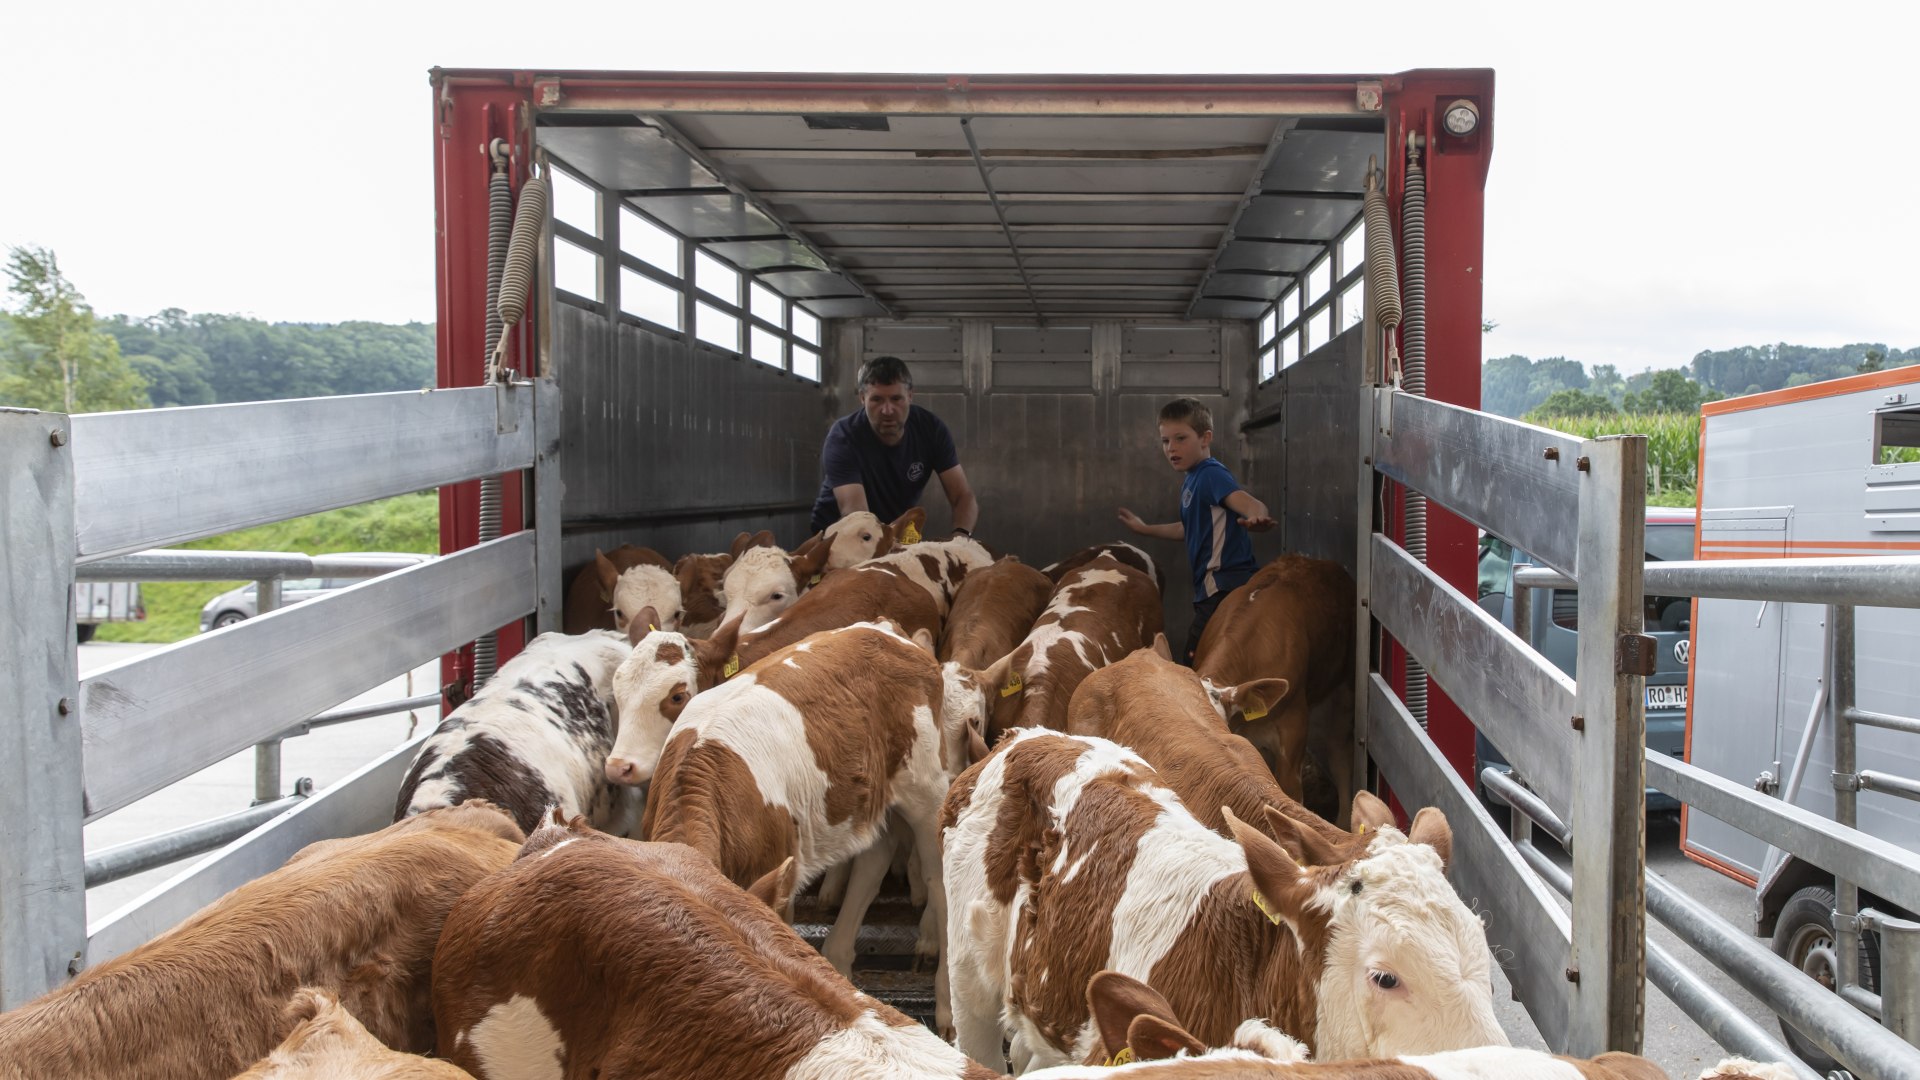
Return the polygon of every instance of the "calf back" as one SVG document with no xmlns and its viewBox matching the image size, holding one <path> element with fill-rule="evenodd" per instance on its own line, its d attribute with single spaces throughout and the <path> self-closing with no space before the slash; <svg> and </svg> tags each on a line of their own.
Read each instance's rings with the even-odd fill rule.
<svg viewBox="0 0 1920 1080">
<path fill-rule="evenodd" d="M 956 593 L 939 647 L 939 657 L 979 671 L 1018 647 L 1044 609 L 1055 585 L 1045 574 L 1008 556 L 984 568 L 970 571 Z"/>
<path fill-rule="evenodd" d="M 1334 689 L 1351 674 L 1353 653 L 1354 586 L 1351 576 L 1335 562 L 1287 553 L 1264 565 L 1247 584 L 1232 591 L 1219 605 L 1195 650 L 1194 670 L 1221 686 L 1266 677 L 1285 677 L 1292 683 L 1295 693 L 1314 699 Z"/>
<path fill-rule="evenodd" d="M 297 991 L 287 1011 L 287 1018 L 299 1024 L 272 1053 L 234 1080 L 473 1080 L 469 1074 L 450 1063 L 393 1051 L 372 1036 L 331 994 L 309 987 Z"/>
<path fill-rule="evenodd" d="M 1102 555 L 1065 577 L 1053 592 L 1044 611 L 1013 654 L 1008 682 L 995 697 L 993 734 L 1017 727 L 1064 729 L 1072 693 L 1089 673 L 1147 645 L 1163 626 L 1160 595 L 1150 579 L 1140 571 Z"/>
<path fill-rule="evenodd" d="M 924 588 L 894 566 L 879 564 L 870 569 L 837 572 L 823 577 L 821 583 L 800 596 L 793 606 L 771 623 L 754 632 L 741 634 L 735 656 L 742 670 L 774 652 L 822 631 L 838 629 L 857 623 L 888 619 L 898 624 L 906 635 L 922 629 L 937 638 L 943 625 L 941 605 Z"/>
<path fill-rule="evenodd" d="M 319 842 L 300 851 L 281 868 L 242 886 L 151 942 L 83 973 L 65 986 L 0 1017 L 0 1075 L 10 1079 L 226 1080 L 272 1051 L 289 1027 L 282 1010 L 299 986 L 322 987 L 355 1013 L 378 1039 L 394 1048 L 425 1052 L 435 1041 L 429 1001 L 429 963 L 444 920 L 460 895 L 487 875 L 507 866 L 524 837 L 512 821 L 485 804 L 472 803 L 412 817 L 369 836 Z"/>
</svg>

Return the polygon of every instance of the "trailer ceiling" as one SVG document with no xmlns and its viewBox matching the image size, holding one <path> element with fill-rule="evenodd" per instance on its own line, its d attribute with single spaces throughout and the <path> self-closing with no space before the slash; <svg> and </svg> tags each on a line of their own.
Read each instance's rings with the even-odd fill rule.
<svg viewBox="0 0 1920 1080">
<path fill-rule="evenodd" d="M 1036 115 L 1005 110 L 926 112 L 813 111 L 837 101 L 797 100 L 783 113 L 776 93 L 744 109 L 726 101 L 707 111 L 642 111 L 612 93 L 600 109 L 569 102 L 540 114 L 539 142 L 547 151 L 631 206 L 729 260 L 824 317 L 1256 318 L 1358 218 L 1369 157 L 1382 153 L 1382 115 L 1352 107 L 1222 116 L 1197 97 L 1172 116 L 1163 97 L 1131 115 L 1125 98 L 1098 114 Z"/>
</svg>

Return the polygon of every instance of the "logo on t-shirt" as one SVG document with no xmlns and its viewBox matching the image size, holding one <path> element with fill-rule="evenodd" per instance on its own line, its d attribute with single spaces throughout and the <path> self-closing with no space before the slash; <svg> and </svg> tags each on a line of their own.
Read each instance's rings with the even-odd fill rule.
<svg viewBox="0 0 1920 1080">
<path fill-rule="evenodd" d="M 924 474 L 925 468 L 925 463 L 916 461 L 910 464 L 907 471 L 907 478 L 909 482 L 916 482 L 920 480 Z"/>
<path fill-rule="evenodd" d="M 1183 488 L 1181 501 L 1183 510 L 1190 507 L 1193 495 L 1193 491 L 1191 487 Z"/>
</svg>

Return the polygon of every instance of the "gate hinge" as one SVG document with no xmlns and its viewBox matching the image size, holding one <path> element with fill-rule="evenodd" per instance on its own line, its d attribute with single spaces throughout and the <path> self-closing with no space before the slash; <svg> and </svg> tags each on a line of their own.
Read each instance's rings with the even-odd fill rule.
<svg viewBox="0 0 1920 1080">
<path fill-rule="evenodd" d="M 1831 784 L 1835 791 L 1852 791 L 1856 792 L 1862 790 L 1860 778 L 1857 773 L 1845 773 L 1836 771 L 1831 774 Z"/>
<path fill-rule="evenodd" d="M 1650 676 L 1657 671 L 1657 644 L 1654 638 L 1645 634 L 1628 633 L 1619 636 L 1616 649 L 1615 671 L 1616 675 L 1629 675 Z"/>
<path fill-rule="evenodd" d="M 1763 771 L 1755 780 L 1753 785 L 1756 790 L 1769 796 L 1774 795 L 1779 791 L 1780 782 L 1773 771 Z"/>
</svg>

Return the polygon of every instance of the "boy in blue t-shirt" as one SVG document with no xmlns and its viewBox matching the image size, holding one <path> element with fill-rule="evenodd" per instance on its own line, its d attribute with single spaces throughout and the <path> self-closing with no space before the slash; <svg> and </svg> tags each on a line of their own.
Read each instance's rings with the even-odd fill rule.
<svg viewBox="0 0 1920 1080">
<path fill-rule="evenodd" d="M 1190 665 L 1205 627 L 1225 594 L 1248 581 L 1256 570 L 1249 531 L 1266 531 L 1276 525 L 1267 507 L 1238 484 L 1228 469 L 1210 454 L 1213 435 L 1210 411 L 1196 398 L 1179 398 L 1164 405 L 1159 414 L 1160 443 L 1171 466 L 1187 474 L 1182 486 L 1180 522 L 1148 525 L 1128 508 L 1119 508 L 1118 517 L 1134 533 L 1168 539 L 1185 539 L 1193 578 L 1194 619 L 1186 641 L 1184 660 Z"/>
</svg>

